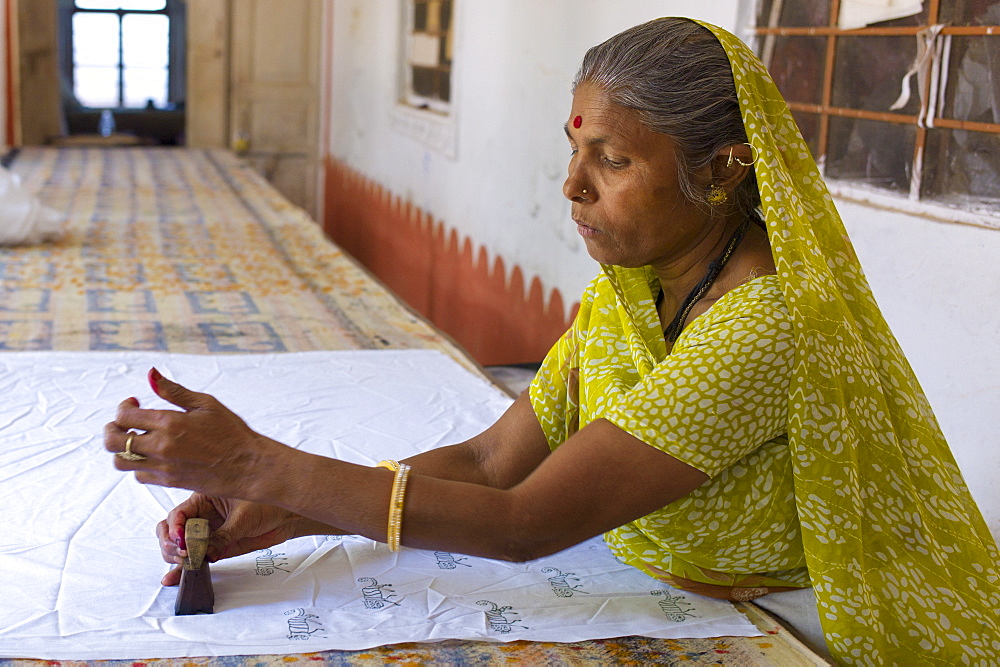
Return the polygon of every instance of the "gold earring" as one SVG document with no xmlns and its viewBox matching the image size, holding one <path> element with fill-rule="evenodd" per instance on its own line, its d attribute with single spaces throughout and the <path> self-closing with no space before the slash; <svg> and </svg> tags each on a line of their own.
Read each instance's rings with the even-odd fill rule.
<svg viewBox="0 0 1000 667">
<path fill-rule="evenodd" d="M 733 151 L 734 145 L 730 146 L 729 156 L 726 167 L 730 167 L 734 161 L 742 166 L 751 166 L 756 162 L 758 155 L 757 149 L 750 143 L 745 143 L 742 145 L 746 145 L 751 149 L 752 157 L 751 162 L 746 163 L 739 159 L 739 157 L 734 156 Z"/>
<path fill-rule="evenodd" d="M 706 196 L 706 201 L 713 206 L 718 206 L 728 202 L 728 194 L 723 188 L 713 183 L 708 188 L 708 192 Z"/>
</svg>

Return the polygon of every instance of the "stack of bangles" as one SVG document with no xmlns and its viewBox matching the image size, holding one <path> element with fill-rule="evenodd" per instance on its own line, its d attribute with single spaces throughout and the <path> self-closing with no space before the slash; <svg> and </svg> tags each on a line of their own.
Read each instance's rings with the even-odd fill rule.
<svg viewBox="0 0 1000 667">
<path fill-rule="evenodd" d="M 410 466 L 393 460 L 383 460 L 378 463 L 376 467 L 383 467 L 393 471 L 395 475 L 390 498 L 387 533 L 387 543 L 392 552 L 398 551 L 400 544 L 403 508 L 406 487 Z"/>
</svg>

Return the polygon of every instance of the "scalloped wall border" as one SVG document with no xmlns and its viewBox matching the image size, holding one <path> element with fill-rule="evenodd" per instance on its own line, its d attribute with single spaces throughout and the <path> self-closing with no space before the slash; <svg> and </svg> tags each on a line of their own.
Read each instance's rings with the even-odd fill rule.
<svg viewBox="0 0 1000 667">
<path fill-rule="evenodd" d="M 524 273 L 518 265 L 495 255 L 491 261 L 489 251 L 424 211 L 337 160 L 327 157 L 324 161 L 324 233 L 369 269 L 403 300 L 464 347 L 482 365 L 537 363 L 571 323 L 577 307 L 567 310 L 558 288 L 546 291 L 537 275 L 527 285 Z"/>
</svg>

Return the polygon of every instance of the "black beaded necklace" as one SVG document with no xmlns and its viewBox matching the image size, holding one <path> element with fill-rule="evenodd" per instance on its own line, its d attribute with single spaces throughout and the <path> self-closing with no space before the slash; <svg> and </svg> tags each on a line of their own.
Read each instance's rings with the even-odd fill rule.
<svg viewBox="0 0 1000 667">
<path fill-rule="evenodd" d="M 706 273 L 698 284 L 688 293 L 674 318 L 664 330 L 664 334 L 667 341 L 672 344 L 676 341 L 693 306 L 701 299 L 717 278 L 744 236 L 750 222 L 749 217 L 741 223 L 730 239 L 722 253 L 709 264 Z M 663 290 L 661 289 L 656 300 L 657 309 L 663 300 Z"/>
</svg>

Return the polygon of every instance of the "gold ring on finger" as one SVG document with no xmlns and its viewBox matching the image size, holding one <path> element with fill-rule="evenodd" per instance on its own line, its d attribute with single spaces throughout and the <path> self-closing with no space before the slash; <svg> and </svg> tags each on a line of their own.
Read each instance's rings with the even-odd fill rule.
<svg viewBox="0 0 1000 667">
<path fill-rule="evenodd" d="M 124 460 L 131 461 L 142 461 L 147 460 L 146 456 L 133 452 L 131 448 L 133 440 L 137 433 L 130 430 L 127 435 L 125 443 L 125 447 L 124 451 L 115 453 L 117 454 L 115 455 Z"/>
</svg>

